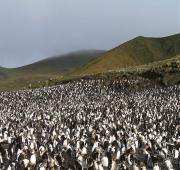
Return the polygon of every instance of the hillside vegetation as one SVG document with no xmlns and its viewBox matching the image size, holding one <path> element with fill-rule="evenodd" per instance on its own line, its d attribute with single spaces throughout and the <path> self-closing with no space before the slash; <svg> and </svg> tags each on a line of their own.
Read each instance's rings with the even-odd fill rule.
<svg viewBox="0 0 180 170">
<path fill-rule="evenodd" d="M 56 79 L 61 80 L 63 74 L 70 72 L 75 69 L 87 63 L 99 55 L 100 55 L 105 52 L 101 50 L 86 50 L 82 51 L 74 52 L 63 55 L 48 58 L 32 64 L 17 68 L 11 69 L 0 67 L 0 91 L 5 90 L 15 90 L 23 88 L 31 87 L 32 84 L 37 84 L 39 87 L 39 84 L 47 84 L 48 81 L 52 79 Z"/>
<path fill-rule="evenodd" d="M 146 64 L 153 62 L 167 59 L 175 56 L 179 54 L 180 54 L 180 34 L 179 34 L 171 36 L 160 38 L 154 38 L 138 37 L 123 44 L 107 52 L 86 65 L 82 67 L 76 71 L 76 74 L 83 74 L 81 75 L 96 73 L 106 72 L 112 70 L 117 70 L 122 68 L 126 68 L 132 66 L 136 66 Z"/>
<path fill-rule="evenodd" d="M 158 82 L 164 85 L 176 84 L 180 82 L 180 34 L 161 38 L 154 38 L 138 37 L 123 44 L 107 52 L 96 50 L 81 51 L 61 56 L 52 57 L 29 65 L 18 68 L 12 69 L 0 68 L 0 90 L 15 90 L 23 88 L 34 88 L 55 85 L 72 81 L 82 78 L 106 78 L 108 83 L 111 79 L 122 78 L 143 78 Z"/>
<path fill-rule="evenodd" d="M 158 83 L 158 84 L 165 85 L 169 85 L 180 84 L 180 55 L 173 57 L 171 59 L 161 60 L 163 61 L 154 62 L 147 64 L 139 66 L 130 67 L 126 68 L 123 68 L 119 70 L 106 72 L 107 73 L 100 73 L 95 75 L 95 77 L 108 79 L 106 80 L 109 81 L 116 79 L 120 79 L 124 78 L 131 79 L 142 78 L 146 79 L 151 80 Z"/>
<path fill-rule="evenodd" d="M 105 79 L 107 84 L 111 84 L 114 80 L 127 79 L 133 79 L 137 80 L 139 79 L 143 81 L 141 82 L 147 82 L 144 84 L 139 84 L 138 88 L 150 86 L 155 84 L 158 85 L 162 86 L 167 86 L 176 84 L 180 84 L 180 55 L 178 56 L 173 57 L 170 59 L 168 59 L 143 65 L 138 66 L 134 66 L 120 69 L 115 71 L 111 71 L 95 74 L 83 75 L 85 76 L 74 74 L 72 73 L 63 75 L 59 80 L 59 78 L 55 78 L 45 82 L 41 82 L 40 84 L 33 84 L 31 88 L 36 88 L 46 86 L 59 85 L 57 84 L 67 83 L 71 81 L 77 81 L 81 79 Z"/>
</svg>

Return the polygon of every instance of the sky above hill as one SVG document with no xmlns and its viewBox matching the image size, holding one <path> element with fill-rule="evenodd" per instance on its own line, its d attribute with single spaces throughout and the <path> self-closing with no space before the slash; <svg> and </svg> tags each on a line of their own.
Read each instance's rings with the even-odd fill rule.
<svg viewBox="0 0 180 170">
<path fill-rule="evenodd" d="M 50 56 L 83 49 L 103 49 L 107 50 L 139 35 L 146 36 L 160 37 L 175 34 L 180 32 L 180 0 L 0 0 L 0 66 L 11 67 L 21 66 Z"/>
</svg>

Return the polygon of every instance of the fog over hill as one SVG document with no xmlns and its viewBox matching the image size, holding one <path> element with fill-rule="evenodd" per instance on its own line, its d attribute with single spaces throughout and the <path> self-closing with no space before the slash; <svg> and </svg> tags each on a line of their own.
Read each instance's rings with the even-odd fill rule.
<svg viewBox="0 0 180 170">
<path fill-rule="evenodd" d="M 26 87 L 30 84 L 35 84 L 39 82 L 45 82 L 51 79 L 55 79 L 59 81 L 66 79 L 71 79 L 82 76 L 91 75 L 98 73 L 105 73 L 111 71 L 116 71 L 130 67 L 145 65 L 149 63 L 154 63 L 159 61 L 163 61 L 167 59 L 170 59 L 180 54 L 180 34 L 176 34 L 171 36 L 159 38 L 142 37 L 142 36 L 137 37 L 114 48 L 108 51 L 96 50 L 87 50 L 74 52 L 63 55 L 56 56 L 52 57 L 21 67 L 12 69 L 0 68 L 0 80 L 1 78 L 0 87 L 2 89 L 18 89 L 24 87 Z M 50 84 L 44 83 L 48 86 Z"/>
<path fill-rule="evenodd" d="M 105 72 L 111 70 L 117 70 L 123 68 L 145 64 L 170 58 L 180 54 L 180 34 L 176 34 L 171 36 L 159 38 L 155 38 L 145 37 L 140 36 L 122 44 L 119 46 L 110 50 L 86 65 L 77 71 L 77 73 L 89 74 L 94 73 L 98 73 Z"/>
<path fill-rule="evenodd" d="M 0 32 L 0 66 L 7 67 L 18 67 L 32 63 L 46 58 L 47 57 L 67 53 L 71 51 L 77 51 L 81 49 L 100 49 L 107 50 L 140 35 L 145 36 L 160 37 L 178 33 L 180 29 L 180 0 L 152 0 L 148 1 L 142 0 L 109 0 L 75 0 L 77 1 L 68 0 L 0 0 L 0 23 L 1 27 Z"/>
</svg>

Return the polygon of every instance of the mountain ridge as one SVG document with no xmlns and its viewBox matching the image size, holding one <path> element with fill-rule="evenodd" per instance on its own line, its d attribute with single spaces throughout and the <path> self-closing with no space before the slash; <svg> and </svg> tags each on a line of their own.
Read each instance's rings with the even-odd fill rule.
<svg viewBox="0 0 180 170">
<path fill-rule="evenodd" d="M 35 72 L 48 73 L 52 71 L 54 73 L 64 73 L 72 70 L 75 69 L 75 68 L 85 64 L 99 55 L 105 52 L 106 51 L 100 50 L 81 50 L 73 52 L 72 52 L 61 55 L 53 56 L 54 57 L 49 57 L 45 59 L 35 62 L 31 64 L 16 68 L 14 69 L 21 71 L 28 71 Z M 42 68 L 42 72 L 41 70 Z"/>
<path fill-rule="evenodd" d="M 144 37 L 140 36 L 126 42 L 108 51 L 99 57 L 98 57 L 91 62 L 80 68 L 80 69 L 76 70 L 76 73 L 81 73 L 85 74 L 94 73 L 98 73 L 110 70 L 114 70 L 131 66 L 135 66 L 145 64 L 147 64 L 151 62 L 158 61 L 170 58 L 175 56 L 180 53 L 180 34 L 175 34 L 177 35 L 173 35 L 166 37 L 158 38 L 148 37 Z"/>
<path fill-rule="evenodd" d="M 33 84 L 33 87 L 41 87 L 56 84 L 63 81 L 73 80 L 77 78 L 81 78 L 85 76 L 92 75 L 96 75 L 100 73 L 108 73 L 112 71 L 127 70 L 136 67 L 142 66 L 149 69 L 148 66 L 149 63 L 153 63 L 153 65 L 157 65 L 155 69 L 159 72 L 158 65 L 160 65 L 159 61 L 165 61 L 165 64 L 170 59 L 180 54 L 180 34 L 176 34 L 171 36 L 159 38 L 147 37 L 140 36 L 126 42 L 106 52 L 101 50 L 86 50 L 68 53 L 63 55 L 51 57 L 31 64 L 16 68 L 11 69 L 0 67 L 0 90 L 8 90 L 26 88 Z M 178 65 L 175 78 L 179 75 L 179 64 Z M 167 71 L 173 67 L 173 63 L 165 69 Z M 179 62 L 179 57 L 177 61 Z"/>
</svg>

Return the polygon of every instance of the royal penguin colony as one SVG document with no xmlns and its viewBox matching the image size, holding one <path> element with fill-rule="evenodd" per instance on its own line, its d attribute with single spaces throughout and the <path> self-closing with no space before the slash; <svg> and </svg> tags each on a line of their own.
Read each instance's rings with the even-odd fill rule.
<svg viewBox="0 0 180 170">
<path fill-rule="evenodd" d="M 110 84 L 106 84 L 104 79 L 88 80 L 82 80 L 56 86 L 52 87 L 48 87 L 31 90 L 22 90 L 10 92 L 0 92 L 0 169 L 17 170 L 25 169 L 50 170 L 123 170 L 144 170 L 148 169 L 159 170 L 159 169 L 166 170 L 179 169 L 180 155 L 180 85 L 175 85 L 167 87 L 161 86 L 154 86 L 146 88 L 133 88 L 140 84 L 147 83 L 142 80 L 115 80 Z"/>
</svg>

